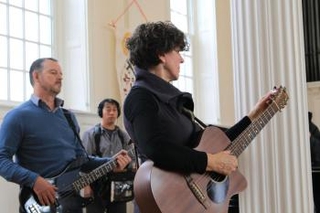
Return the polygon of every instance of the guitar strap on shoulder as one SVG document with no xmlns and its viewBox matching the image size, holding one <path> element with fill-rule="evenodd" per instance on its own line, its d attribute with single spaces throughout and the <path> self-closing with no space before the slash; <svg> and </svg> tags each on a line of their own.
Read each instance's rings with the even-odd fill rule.
<svg viewBox="0 0 320 213">
<path fill-rule="evenodd" d="M 101 132 L 101 124 L 99 123 L 100 124 L 96 124 L 94 127 L 94 136 L 96 151 L 96 155 L 100 157 L 102 157 L 102 154 L 100 150 L 100 146 Z"/>
<path fill-rule="evenodd" d="M 67 109 L 63 108 L 62 109 L 64 114 L 67 120 L 69 125 L 72 129 L 80 144 L 85 151 L 84 145 L 83 147 L 82 141 L 80 137 L 78 131 L 77 133 L 76 127 L 72 119 L 71 114 Z"/>
<path fill-rule="evenodd" d="M 219 128 L 224 131 L 228 129 L 227 128 L 217 125 L 211 125 L 213 124 L 207 125 L 202 121 L 194 115 L 192 111 L 183 107 L 182 111 L 186 114 L 191 118 L 191 120 L 196 122 L 204 129 L 209 126 L 214 126 Z"/>
<path fill-rule="evenodd" d="M 94 126 L 94 137 L 96 150 L 96 155 L 100 157 L 102 157 L 102 154 L 100 150 L 101 131 L 101 124 L 99 123 Z M 135 158 L 136 164 L 137 170 L 139 166 L 139 163 L 137 149 L 135 145 L 131 139 L 130 140 L 128 144 L 133 144 L 134 148 Z M 124 137 L 122 133 L 119 128 L 118 133 L 119 137 L 121 141 L 123 148 L 124 146 Z"/>
<path fill-rule="evenodd" d="M 136 169 L 139 169 L 140 163 L 139 161 L 137 148 L 134 142 L 130 139 L 130 140 L 134 147 L 135 159 Z"/>
</svg>

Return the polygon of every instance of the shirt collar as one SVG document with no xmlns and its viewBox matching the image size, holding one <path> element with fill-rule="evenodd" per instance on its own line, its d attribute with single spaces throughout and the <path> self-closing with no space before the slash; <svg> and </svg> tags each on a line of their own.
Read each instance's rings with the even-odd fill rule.
<svg viewBox="0 0 320 213">
<path fill-rule="evenodd" d="M 35 105 L 39 107 L 43 107 L 48 108 L 48 107 L 45 103 L 45 102 L 40 99 L 37 95 L 33 94 L 31 96 L 31 100 Z M 56 97 L 55 100 L 55 109 L 52 111 L 54 111 L 58 108 L 62 107 L 64 103 L 64 100 L 61 99 Z"/>
</svg>

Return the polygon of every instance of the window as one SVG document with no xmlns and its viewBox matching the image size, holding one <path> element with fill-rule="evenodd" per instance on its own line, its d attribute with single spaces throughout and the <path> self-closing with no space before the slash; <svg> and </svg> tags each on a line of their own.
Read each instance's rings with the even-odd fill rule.
<svg viewBox="0 0 320 213">
<path fill-rule="evenodd" d="M 0 101 L 17 102 L 28 100 L 32 92 L 32 88 L 29 81 L 29 68 L 32 62 L 39 57 L 50 57 L 52 54 L 52 23 L 51 0 L 0 0 L 0 83 Z"/>
<path fill-rule="evenodd" d="M 195 106 L 195 115 L 205 123 L 219 124 L 221 120 L 220 115 L 220 100 L 218 62 L 217 52 L 216 19 L 216 1 L 208 0 L 170 0 L 171 17 L 171 21 L 186 34 L 190 44 L 190 50 L 182 53 L 184 58 L 184 62 L 181 67 L 179 80 L 172 83 L 182 91 L 185 91 L 191 93 L 193 97 Z"/>
<path fill-rule="evenodd" d="M 318 0 L 302 0 L 303 10 L 304 33 L 305 53 L 306 75 L 307 82 L 320 81 L 320 23 L 319 19 L 320 13 L 320 5 Z"/>
<path fill-rule="evenodd" d="M 180 75 L 178 80 L 173 82 L 173 86 L 174 85 L 182 91 L 185 91 L 190 93 L 194 93 L 193 74 L 193 65 L 192 60 L 193 62 L 192 51 L 192 35 L 191 31 L 192 27 L 191 18 L 191 12 L 189 12 L 190 7 L 188 5 L 189 0 L 170 0 L 171 16 L 171 22 L 186 34 L 187 37 L 190 44 L 190 48 L 189 51 L 183 52 L 181 54 L 184 59 L 184 63 L 181 64 L 180 71 Z"/>
</svg>

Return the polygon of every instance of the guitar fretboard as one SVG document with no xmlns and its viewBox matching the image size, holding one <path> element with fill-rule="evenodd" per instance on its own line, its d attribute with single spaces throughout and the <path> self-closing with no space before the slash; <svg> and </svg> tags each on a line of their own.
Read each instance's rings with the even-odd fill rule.
<svg viewBox="0 0 320 213">
<path fill-rule="evenodd" d="M 117 166 L 117 163 L 115 159 L 113 159 L 108 162 L 109 163 L 104 164 L 97 168 L 93 170 L 89 173 L 82 176 L 77 180 L 74 183 L 73 181 L 73 186 L 76 191 L 80 191 L 81 189 L 97 180 L 111 171 Z"/>
<path fill-rule="evenodd" d="M 237 157 L 241 156 L 240 155 L 248 146 L 257 135 L 265 126 L 271 119 L 275 114 L 283 108 L 286 103 L 288 99 L 288 97 L 285 92 L 285 88 L 281 88 L 286 96 L 280 98 L 278 101 L 274 100 L 270 103 L 266 110 L 260 114 L 258 118 L 253 121 L 252 122 L 249 126 L 249 127 L 244 130 L 226 149 L 226 150 L 230 150 L 232 154 L 233 154 Z"/>
<path fill-rule="evenodd" d="M 116 159 L 111 159 L 110 161 L 100 166 L 88 173 L 80 177 L 80 178 L 73 182 L 73 184 L 72 184 L 75 191 L 79 191 L 86 186 L 89 185 L 100 178 L 105 175 L 109 172 L 113 170 L 117 166 L 117 162 Z M 129 156 L 134 154 L 134 150 L 133 148 L 128 151 Z"/>
</svg>

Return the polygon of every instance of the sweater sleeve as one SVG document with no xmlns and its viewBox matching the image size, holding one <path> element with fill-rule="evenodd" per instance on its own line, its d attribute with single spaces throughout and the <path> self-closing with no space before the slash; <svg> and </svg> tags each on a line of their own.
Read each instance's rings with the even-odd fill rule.
<svg viewBox="0 0 320 213">
<path fill-rule="evenodd" d="M 20 126 L 19 117 L 15 113 L 9 112 L 5 117 L 1 126 L 0 131 L 0 175 L 7 180 L 21 185 L 27 186 L 32 188 L 34 184 L 36 179 L 40 175 L 27 169 L 21 166 L 17 163 L 13 161 L 13 157 L 16 153 L 19 147 L 19 144 L 22 139 L 22 131 Z"/>
</svg>

